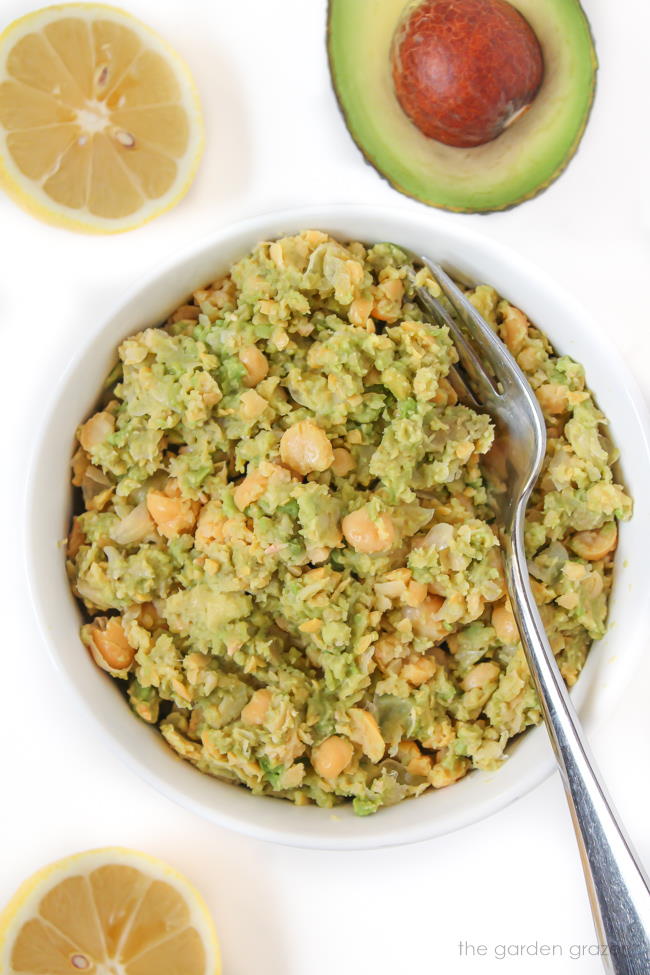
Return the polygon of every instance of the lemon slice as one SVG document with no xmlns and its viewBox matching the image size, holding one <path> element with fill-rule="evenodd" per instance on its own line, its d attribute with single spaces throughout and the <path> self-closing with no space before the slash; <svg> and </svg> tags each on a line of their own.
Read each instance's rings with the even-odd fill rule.
<svg viewBox="0 0 650 975">
<path fill-rule="evenodd" d="M 0 37 L 0 177 L 7 191 L 29 211 L 51 223 L 77 230 L 99 233 L 123 231 L 141 225 L 174 205 L 189 189 L 203 150 L 203 129 L 199 97 L 188 68 L 170 46 L 151 29 L 122 10 L 99 4 L 72 3 L 44 8 L 13 22 Z"/>
<path fill-rule="evenodd" d="M 163 862 L 141 853 L 120 848 L 109 848 L 77 854 L 45 867 L 24 883 L 0 917 L 0 975 L 177 975 L 220 975 L 221 967 L 217 937 L 205 903 L 189 881 Z"/>
</svg>

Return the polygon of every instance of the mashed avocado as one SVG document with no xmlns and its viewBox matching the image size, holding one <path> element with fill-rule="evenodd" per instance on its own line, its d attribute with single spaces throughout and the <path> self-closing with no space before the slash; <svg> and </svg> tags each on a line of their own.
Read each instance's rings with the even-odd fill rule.
<svg viewBox="0 0 650 975">
<path fill-rule="evenodd" d="M 260 244 L 213 285 L 196 293 L 162 325 L 124 340 L 100 410 L 80 427 L 72 467 L 79 502 L 68 540 L 67 565 L 71 586 L 89 614 L 81 637 L 99 665 L 124 682 L 134 712 L 159 728 L 170 746 L 202 771 L 264 793 L 328 807 L 349 798 L 360 815 L 461 779 L 471 768 L 496 769 L 509 739 L 541 717 L 505 589 L 494 519 L 479 460 L 494 440 L 491 420 L 459 403 L 447 376 L 457 356 L 447 330 L 430 323 L 414 301 L 406 256 L 390 244 L 341 243 L 316 230 L 279 240 Z M 527 513 L 526 541 L 532 584 L 559 667 L 568 685 L 575 682 L 592 641 L 604 634 L 618 519 L 629 518 L 632 503 L 612 476 L 613 452 L 580 365 L 555 353 L 545 336 L 491 288 L 479 285 L 469 296 L 516 357 L 537 394 L 549 428 L 546 462 Z M 417 279 L 439 294 L 437 283 L 420 270 Z"/>
</svg>

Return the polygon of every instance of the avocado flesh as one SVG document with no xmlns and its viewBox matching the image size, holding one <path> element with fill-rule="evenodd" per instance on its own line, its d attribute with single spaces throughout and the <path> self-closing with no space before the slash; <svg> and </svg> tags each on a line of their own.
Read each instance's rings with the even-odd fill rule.
<svg viewBox="0 0 650 975">
<path fill-rule="evenodd" d="M 544 55 L 545 75 L 541 89 L 528 110 L 494 141 L 471 149 L 449 147 L 424 136 L 406 116 L 395 97 L 392 80 L 390 50 L 394 32 L 406 5 L 405 0 L 329 0 L 328 48 L 333 81 L 349 131 L 368 161 L 398 190 L 430 205 L 461 212 L 482 212 L 504 209 L 535 196 L 561 173 L 577 149 L 587 121 L 594 96 L 597 62 L 588 22 L 578 0 L 509 0 L 527 19 L 538 38 Z"/>
</svg>

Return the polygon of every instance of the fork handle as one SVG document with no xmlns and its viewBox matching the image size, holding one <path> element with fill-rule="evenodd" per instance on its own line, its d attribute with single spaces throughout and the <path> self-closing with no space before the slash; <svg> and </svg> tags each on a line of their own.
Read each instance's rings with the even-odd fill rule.
<svg viewBox="0 0 650 975">
<path fill-rule="evenodd" d="M 523 543 L 523 510 L 519 509 L 512 533 L 504 534 L 504 559 L 507 584 L 514 613 L 560 771 L 576 834 L 605 971 L 614 975 L 648 975 L 650 971 L 650 888 L 648 879 L 608 797 L 551 649 L 531 591 Z"/>
</svg>

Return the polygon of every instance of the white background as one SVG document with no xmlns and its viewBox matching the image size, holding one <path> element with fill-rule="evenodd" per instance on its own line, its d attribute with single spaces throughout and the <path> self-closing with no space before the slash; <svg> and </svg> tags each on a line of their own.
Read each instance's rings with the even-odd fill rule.
<svg viewBox="0 0 650 975">
<path fill-rule="evenodd" d="M 425 211 L 397 194 L 364 164 L 341 122 L 330 87 L 324 47 L 325 0 L 125 0 L 131 10 L 173 40 L 192 67 L 203 97 L 209 143 L 194 189 L 175 211 L 141 230 L 113 238 L 90 239 L 40 225 L 0 196 L 0 315 L 2 370 L 0 405 L 4 442 L 0 507 L 4 556 L 0 561 L 2 685 L 1 735 L 0 902 L 6 900 L 24 876 L 46 861 L 85 848 L 121 843 L 158 854 L 189 874 L 206 896 L 221 935 L 226 975 L 309 975 L 410 972 L 472 975 L 600 972 L 598 960 L 570 958 L 570 947 L 595 941 L 569 818 L 557 776 L 498 816 L 457 834 L 413 847 L 355 854 L 308 852 L 269 846 L 215 828 L 158 796 L 124 767 L 98 739 L 51 667 L 34 625 L 22 566 L 24 482 L 33 436 L 53 384 L 81 337 L 103 320 L 115 301 L 142 273 L 194 240 L 240 217 L 281 207 L 317 202 L 376 202 Z M 648 51 L 650 16 L 647 0 L 585 0 L 602 61 L 596 106 L 583 145 L 565 175 L 538 199 L 502 215 L 444 217 L 453 222 L 465 220 L 544 267 L 591 309 L 595 327 L 609 332 L 649 398 L 650 384 L 648 171 Z M 650 865 L 648 663 L 592 743 L 617 804 L 646 863 Z M 495 959 L 494 944 L 559 944 L 564 958 Z M 26 0 L 0 0 L 0 20 L 5 24 L 32 7 Z M 473 960 L 459 955 L 458 941 L 488 945 L 488 956 Z"/>
</svg>

